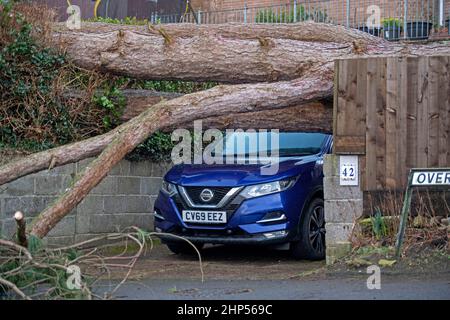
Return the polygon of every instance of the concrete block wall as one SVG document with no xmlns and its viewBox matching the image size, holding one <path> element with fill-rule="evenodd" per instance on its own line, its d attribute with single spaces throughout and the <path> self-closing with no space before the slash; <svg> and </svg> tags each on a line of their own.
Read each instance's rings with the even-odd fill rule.
<svg viewBox="0 0 450 320">
<path fill-rule="evenodd" d="M 109 174 L 84 200 L 51 231 L 46 240 L 50 244 L 64 245 L 84 240 L 102 233 L 114 232 L 128 226 L 135 226 L 149 230 L 153 228 L 152 221 L 153 206 L 162 182 L 162 178 L 171 165 L 167 163 L 153 163 L 148 161 L 134 162 L 122 160 Z M 15 231 L 14 213 L 19 210 L 23 211 L 29 222 L 54 201 L 72 183 L 73 179 L 92 159 L 88 159 L 74 164 L 70 164 L 24 177 L 8 184 L 0 186 L 0 233 L 4 236 L 9 237 L 13 235 Z"/>
<path fill-rule="evenodd" d="M 325 209 L 326 231 L 326 256 L 327 264 L 333 264 L 336 260 L 350 252 L 351 248 L 351 244 L 350 239 L 356 219 L 363 215 L 363 193 L 360 186 L 340 186 L 339 175 L 339 155 L 330 154 L 325 156 L 324 161 L 324 187 Z"/>
</svg>

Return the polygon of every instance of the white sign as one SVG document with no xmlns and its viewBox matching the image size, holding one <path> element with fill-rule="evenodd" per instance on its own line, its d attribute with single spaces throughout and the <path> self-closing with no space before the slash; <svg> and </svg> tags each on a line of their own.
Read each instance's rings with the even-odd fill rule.
<svg viewBox="0 0 450 320">
<path fill-rule="evenodd" d="M 450 185 L 450 170 L 446 170 L 440 171 L 432 170 L 428 171 L 424 170 L 420 171 L 413 172 L 412 186 L 416 186 L 439 185 Z"/>
<path fill-rule="evenodd" d="M 358 186 L 359 180 L 359 175 L 358 156 L 340 156 L 340 185 L 347 186 Z"/>
</svg>

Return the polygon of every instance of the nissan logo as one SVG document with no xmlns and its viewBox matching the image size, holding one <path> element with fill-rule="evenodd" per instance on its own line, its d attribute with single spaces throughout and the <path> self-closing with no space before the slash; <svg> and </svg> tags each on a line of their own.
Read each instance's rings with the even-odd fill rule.
<svg viewBox="0 0 450 320">
<path fill-rule="evenodd" d="M 203 202 L 208 202 L 212 200 L 214 196 L 214 192 L 209 189 L 205 189 L 200 193 L 200 197 Z"/>
</svg>

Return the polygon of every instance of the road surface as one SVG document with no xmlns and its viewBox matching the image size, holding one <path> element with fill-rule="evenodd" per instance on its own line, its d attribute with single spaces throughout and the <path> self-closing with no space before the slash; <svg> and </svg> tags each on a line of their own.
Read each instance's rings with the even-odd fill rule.
<svg viewBox="0 0 450 320">
<path fill-rule="evenodd" d="M 208 280 L 203 283 L 199 281 L 166 279 L 161 280 L 153 279 L 128 283 L 119 289 L 115 296 L 116 299 L 188 300 L 244 300 L 248 299 L 267 300 L 301 300 L 322 299 L 345 300 L 362 299 L 366 300 L 413 299 L 425 300 L 434 299 L 450 299 L 450 282 L 449 277 L 425 280 L 409 279 L 391 279 L 387 276 L 382 278 L 381 289 L 367 289 L 366 278 L 349 278 L 309 280 L 229 280 Z"/>
<path fill-rule="evenodd" d="M 188 299 L 200 300 L 221 299 L 229 300 L 240 299 L 274 300 L 281 299 L 394 299 L 450 299 L 450 270 L 445 264 L 438 270 L 414 272 L 414 270 L 402 271 L 381 270 L 381 289 L 367 289 L 368 275 L 365 268 L 349 270 L 335 270 L 327 268 L 324 262 L 297 261 L 290 258 L 288 252 L 263 248 L 231 247 L 210 247 L 202 252 L 205 281 L 201 282 L 201 275 L 198 262 L 195 256 L 173 255 L 162 245 L 158 245 L 139 262 L 132 276 L 132 280 L 121 287 L 114 296 L 118 299 L 165 299 L 169 300 Z M 118 281 L 113 280 L 105 281 L 95 288 L 98 294 L 107 291 Z"/>
</svg>

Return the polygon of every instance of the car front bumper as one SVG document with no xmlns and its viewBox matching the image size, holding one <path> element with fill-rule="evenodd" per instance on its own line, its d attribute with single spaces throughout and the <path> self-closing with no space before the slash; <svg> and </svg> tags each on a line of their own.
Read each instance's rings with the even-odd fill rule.
<svg viewBox="0 0 450 320">
<path fill-rule="evenodd" d="M 194 243 L 201 244 L 213 244 L 236 245 L 242 244 L 243 245 L 272 245 L 281 244 L 285 243 L 289 241 L 290 237 L 289 233 L 286 231 L 282 234 L 277 234 L 277 232 L 268 233 L 264 234 L 246 235 L 222 235 L 218 236 L 206 235 L 193 235 L 179 234 L 173 233 L 175 237 L 168 234 L 161 234 L 157 236 L 163 241 L 161 242 L 165 243 L 184 242 L 183 238 Z M 162 231 L 157 229 L 155 231 L 157 232 Z M 273 236 L 268 236 L 270 234 Z"/>
</svg>

